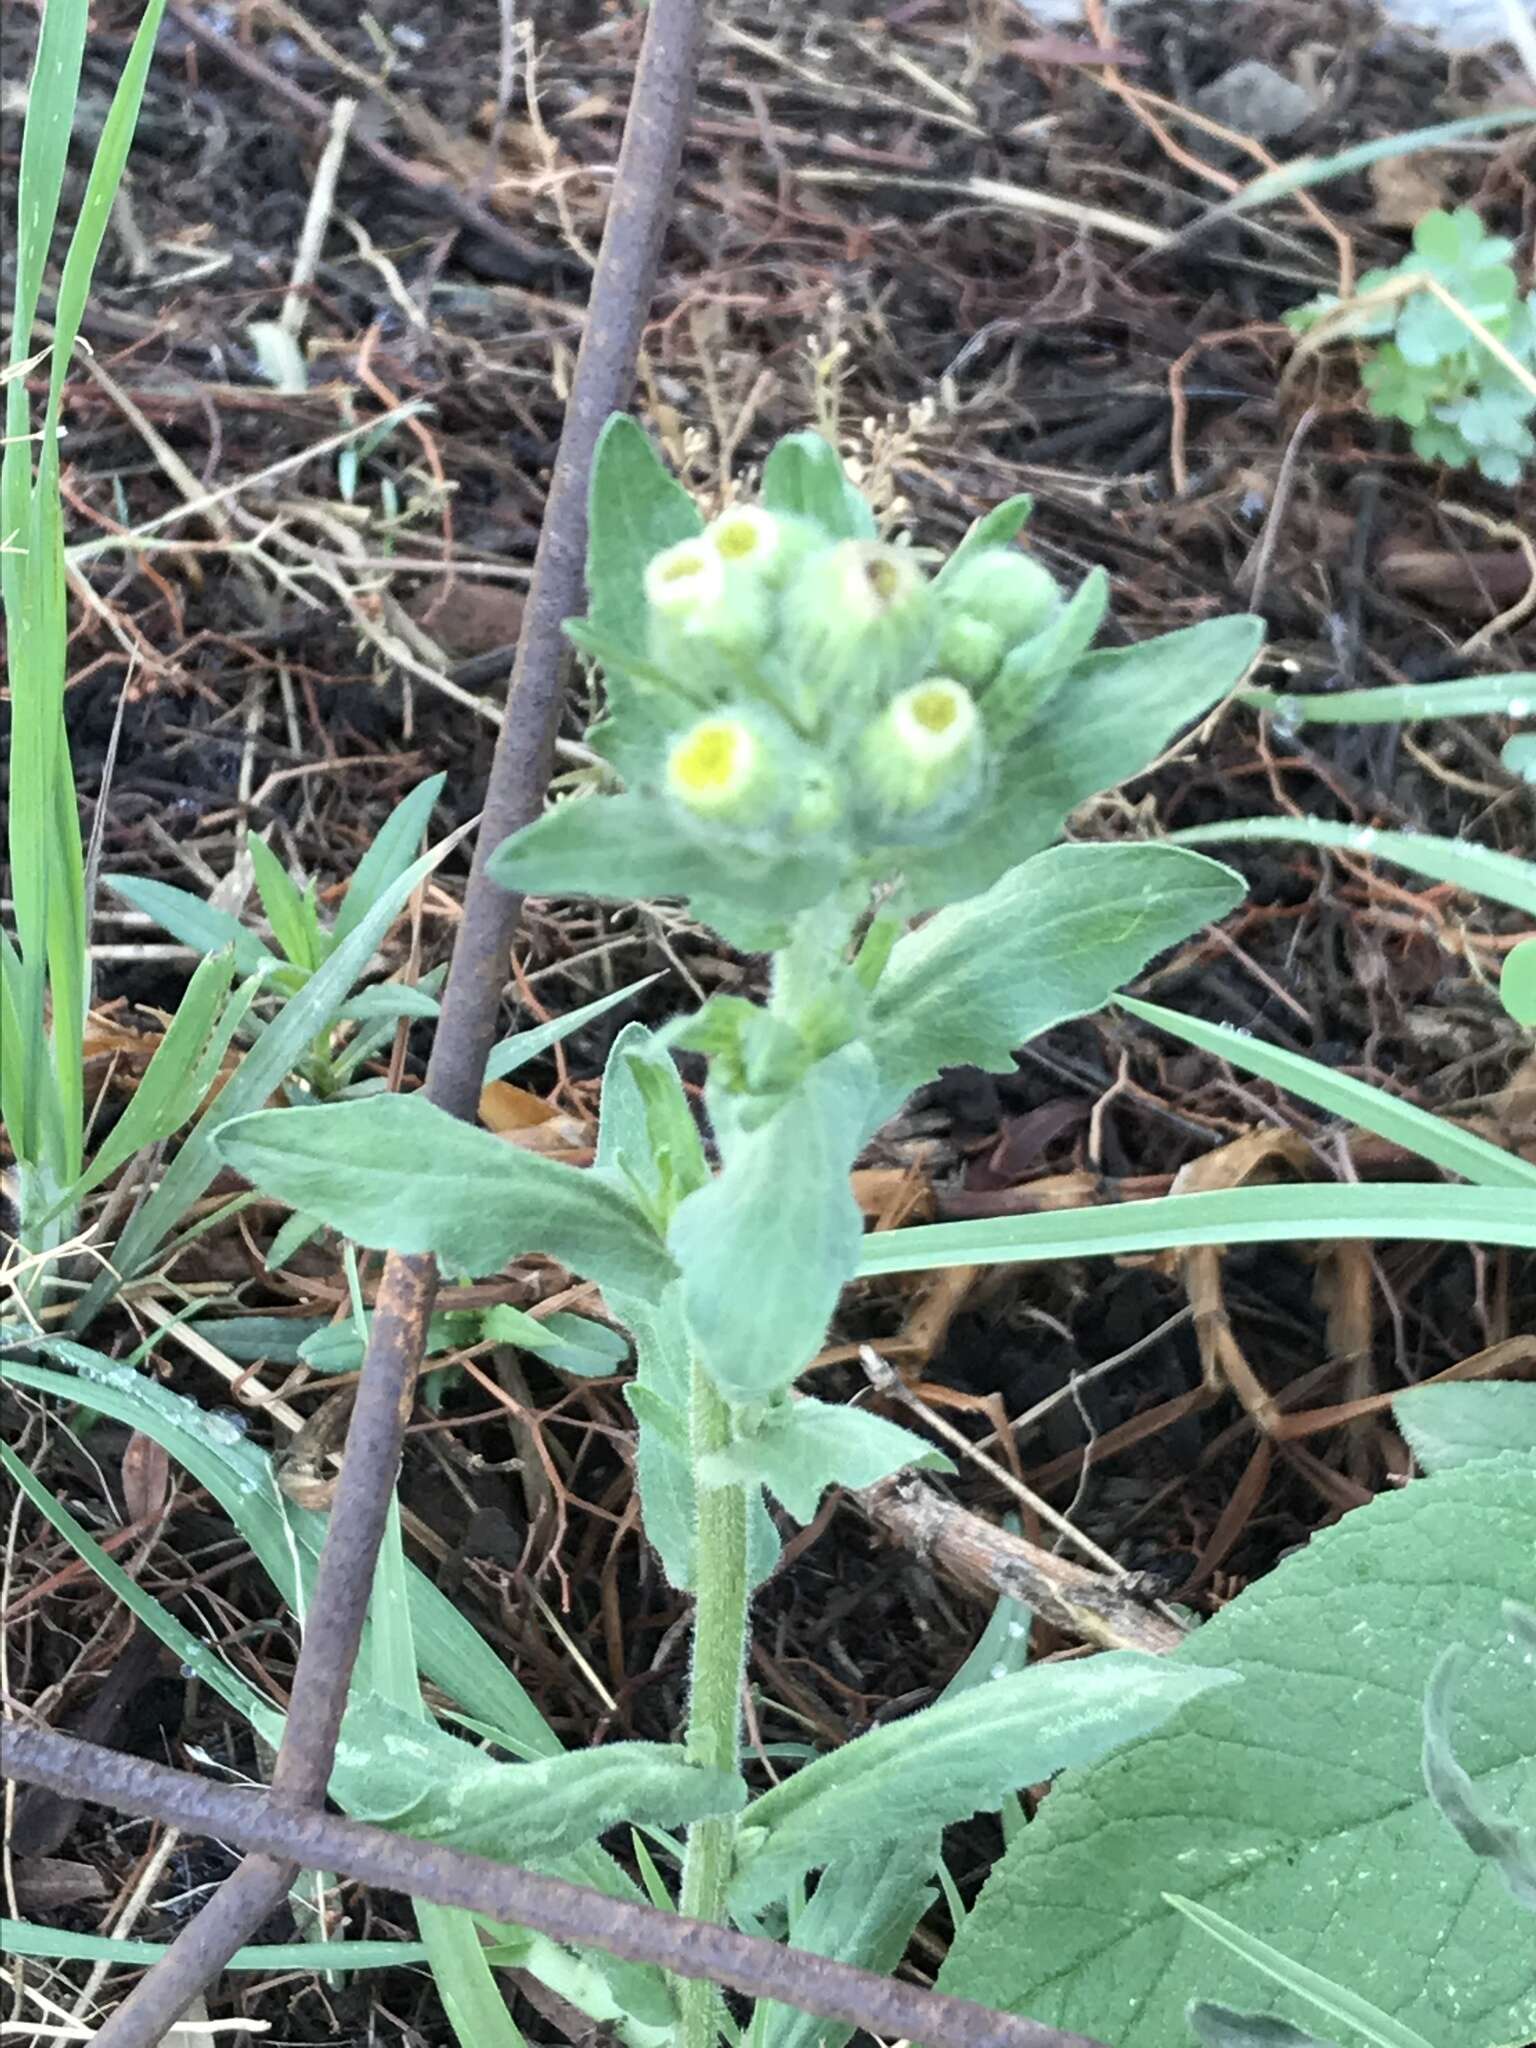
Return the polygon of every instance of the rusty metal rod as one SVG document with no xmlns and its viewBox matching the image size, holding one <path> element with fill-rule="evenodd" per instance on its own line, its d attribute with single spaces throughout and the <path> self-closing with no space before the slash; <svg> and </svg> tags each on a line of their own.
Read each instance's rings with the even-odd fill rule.
<svg viewBox="0 0 1536 2048">
<path fill-rule="evenodd" d="M 902 2037 L 938 2048 L 1105 2048 L 1103 2043 L 717 1925 L 630 1902 L 507 1864 L 317 1811 L 295 1812 L 270 1795 L 119 1755 L 59 1733 L 10 1723 L 4 1733 L 4 1761 L 11 1776 L 238 1844 L 290 1867 L 320 1868 L 639 1962 L 655 1964 L 684 1977 L 702 1978 L 888 2038 Z M 254 1857 L 237 1872 L 196 1926 L 218 1911 L 220 1901 L 256 1863 Z M 337 1945 L 338 1967 L 345 1964 L 345 1943 Z"/>
</svg>

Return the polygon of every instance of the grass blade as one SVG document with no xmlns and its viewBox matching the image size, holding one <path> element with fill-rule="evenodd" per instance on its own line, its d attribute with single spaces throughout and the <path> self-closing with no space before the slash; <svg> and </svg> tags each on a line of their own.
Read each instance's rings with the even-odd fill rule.
<svg viewBox="0 0 1536 2048">
<path fill-rule="evenodd" d="M 260 1944 L 239 1949 L 223 1968 L 272 1974 L 282 1970 L 369 1970 L 415 1965 L 427 1960 L 424 1944 L 403 1941 L 365 1940 Z M 74 1960 L 148 1967 L 165 1956 L 169 1944 L 133 1939 L 117 1939 L 0 1917 L 0 1949 L 13 1955 L 45 1959 Z"/>
<path fill-rule="evenodd" d="M 1221 205 L 1198 218 L 1185 235 L 1227 216 L 1249 212 L 1290 194 L 1353 173 L 1379 161 L 1443 147 L 1469 137 L 1536 122 L 1536 110 L 1518 107 L 1465 117 L 1358 144 L 1324 158 L 1305 156 L 1256 178 Z"/>
<path fill-rule="evenodd" d="M 963 1265 L 983 1265 L 1147 1253 L 1188 1246 L 1296 1242 L 1318 1239 L 1369 1239 L 1501 1245 L 1536 1251 L 1536 1203 L 1511 1203 L 1505 1190 L 1411 1183 L 1258 1187 L 1165 1197 L 1088 1209 L 1034 1213 L 876 1232 L 865 1239 L 858 1272 L 869 1277 Z"/>
<path fill-rule="evenodd" d="M 1376 2048 L 1433 2048 L 1424 2037 L 1360 1996 L 1296 1962 L 1207 1907 L 1176 1894 L 1163 1893 L 1165 1901 L 1201 1929 L 1275 1981 L 1318 2008 L 1331 2019 L 1345 2021 Z"/>
<path fill-rule="evenodd" d="M 1194 827 L 1168 836 L 1174 843 L 1190 845 L 1237 841 L 1289 842 L 1383 857 L 1430 879 L 1447 882 L 1536 916 L 1536 865 L 1469 841 L 1341 824 L 1317 819 L 1260 818 Z"/>
<path fill-rule="evenodd" d="M 207 1189 L 223 1165 L 212 1142 L 225 1123 L 259 1108 L 277 1090 L 310 1042 L 328 1025 L 413 889 L 436 867 L 460 835 L 456 834 L 432 849 L 397 878 L 345 942 L 274 1017 L 189 1136 L 152 1195 L 130 1222 L 116 1248 L 116 1274 L 105 1271 L 81 1300 L 73 1325 L 82 1329 L 117 1282 L 140 1269 L 182 1215 Z"/>
<path fill-rule="evenodd" d="M 1120 995 L 1116 1004 L 1176 1037 L 1222 1058 L 1239 1070 L 1261 1076 L 1328 1111 L 1349 1120 L 1479 1186 L 1536 1190 L 1536 1166 L 1443 1118 L 1306 1057 L 1256 1039 L 1241 1030 L 1200 1020 L 1146 1001 Z"/>
<path fill-rule="evenodd" d="M 1519 672 L 1498 676 L 1307 694 L 1279 692 L 1258 686 L 1240 691 L 1242 701 L 1270 713 L 1288 729 L 1310 724 L 1357 723 L 1404 723 L 1476 715 L 1502 715 L 1519 719 L 1536 712 L 1536 672 Z"/>
</svg>

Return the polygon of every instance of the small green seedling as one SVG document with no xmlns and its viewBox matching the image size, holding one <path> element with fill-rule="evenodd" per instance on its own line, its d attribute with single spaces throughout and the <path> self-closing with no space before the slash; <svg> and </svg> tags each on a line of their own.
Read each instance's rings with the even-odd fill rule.
<svg viewBox="0 0 1536 2048">
<path fill-rule="evenodd" d="M 1536 413 L 1536 291 L 1521 295 L 1511 260 L 1516 246 L 1505 238 L 1487 234 L 1475 211 L 1429 212 L 1414 230 L 1412 253 L 1396 266 L 1367 272 L 1350 301 L 1326 295 L 1287 314 L 1287 325 L 1317 345 L 1337 337 L 1379 340 L 1360 372 L 1371 413 L 1406 423 L 1417 455 L 1459 469 L 1474 463 L 1489 481 L 1516 486 L 1536 445 L 1530 422 Z"/>
<path fill-rule="evenodd" d="M 265 990 L 288 998 L 300 992 L 411 865 L 445 779 L 440 773 L 417 786 L 390 813 L 353 875 L 332 923 L 322 922 L 313 881 L 300 888 L 262 838 L 252 833 L 246 842 L 256 888 L 276 952 L 229 911 L 157 880 L 119 875 L 104 877 L 106 884 L 128 904 L 155 919 L 177 939 L 208 957 L 228 951 L 242 974 L 256 977 Z M 440 971 L 413 985 L 390 981 L 351 991 L 294 1070 L 312 1096 L 326 1101 L 372 1091 L 378 1083 L 356 1076 L 389 1040 L 400 1018 L 435 1018 L 439 1008 L 433 991 L 442 978 Z M 333 1041 L 332 1022 L 358 1026 L 339 1048 Z"/>
</svg>

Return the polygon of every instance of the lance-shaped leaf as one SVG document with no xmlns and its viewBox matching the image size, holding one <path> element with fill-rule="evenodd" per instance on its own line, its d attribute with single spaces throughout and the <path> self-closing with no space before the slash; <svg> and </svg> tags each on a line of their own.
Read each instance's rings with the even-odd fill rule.
<svg viewBox="0 0 1536 2048">
<path fill-rule="evenodd" d="M 220 1133 L 217 1146 L 228 1163 L 263 1190 L 369 1248 L 433 1254 L 457 1270 L 480 1274 L 496 1271 L 515 1254 L 540 1251 L 588 1278 L 645 1295 L 657 1294 L 672 1279 L 672 1265 L 638 1201 L 604 1170 L 584 1171 L 540 1157 L 454 1119 L 419 1096 L 382 1095 L 350 1103 L 257 1113 L 234 1121 Z"/>
<path fill-rule="evenodd" d="M 721 1130 L 722 1171 L 678 1207 L 668 1241 L 683 1274 L 683 1306 L 700 1363 L 730 1400 L 764 1401 L 787 1386 L 819 1349 L 843 1286 L 856 1269 L 863 1223 L 847 1177 L 867 1125 L 876 1085 L 874 1063 L 865 1047 L 853 1043 L 814 1066 L 768 1120 L 752 1129 Z"/>
<path fill-rule="evenodd" d="M 810 518 L 835 539 L 873 539 L 878 531 L 871 508 L 846 477 L 836 451 L 820 434 L 803 430 L 780 439 L 765 461 L 761 499 L 770 510 Z"/>
<path fill-rule="evenodd" d="M 680 1748 L 652 1742 L 617 1742 L 525 1763 L 503 1762 L 379 1696 L 354 1694 L 343 1723 L 329 1794 L 353 1817 L 501 1860 L 540 1859 L 577 1849 L 620 1822 L 672 1827 L 739 1809 L 745 1792 L 737 1775 L 687 1764 Z M 272 1712 L 273 1731 L 281 1730 L 281 1717 Z"/>
<path fill-rule="evenodd" d="M 1195 1670 L 1134 1652 L 1110 1652 L 1079 1662 L 1037 1666 L 951 1696 L 913 1715 L 882 1725 L 810 1765 L 752 1803 L 743 1817 L 739 1838 L 742 1866 L 733 1888 L 733 1904 L 747 1911 L 772 1899 L 800 1874 L 882 1841 L 906 1841 L 999 1805 L 1008 1792 L 1096 1758 L 1161 1726 L 1184 1705 L 1232 1681 L 1232 1674 L 1218 1669 Z"/>
<path fill-rule="evenodd" d="M 656 554 L 703 531 L 703 519 L 691 496 L 666 470 L 648 436 L 634 419 L 616 413 L 606 421 L 597 441 L 589 490 L 588 544 L 586 570 L 591 618 L 595 626 L 621 645 L 640 651 L 646 646 L 645 568 Z"/>
<path fill-rule="evenodd" d="M 748 855 L 726 847 L 701 844 L 658 798 L 632 793 L 565 801 L 502 843 L 490 859 L 489 872 L 502 887 L 518 892 L 552 895 L 586 895 L 629 902 L 639 898 L 684 898 L 694 903 L 699 915 L 744 950 L 764 950 L 776 942 L 793 913 L 820 901 L 829 892 L 825 858 L 806 854 Z"/>
<path fill-rule="evenodd" d="M 1245 893 L 1241 877 L 1213 861 L 1191 866 L 1178 850 L 1159 844 L 1065 845 L 1038 855 L 1005 876 L 982 896 L 953 904 L 898 941 L 873 996 L 870 1041 L 888 1100 L 904 1096 L 943 1067 L 969 1063 L 994 1071 L 1010 1071 L 1012 1050 L 1063 1020 L 1097 1009 L 1155 955 L 1229 912 Z"/>
</svg>

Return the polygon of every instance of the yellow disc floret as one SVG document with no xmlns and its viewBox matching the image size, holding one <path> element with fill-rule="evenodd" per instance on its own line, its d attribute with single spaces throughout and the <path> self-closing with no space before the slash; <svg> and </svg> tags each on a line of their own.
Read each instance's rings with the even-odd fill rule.
<svg viewBox="0 0 1536 2048">
<path fill-rule="evenodd" d="M 859 751 L 862 805 L 872 822 L 891 828 L 899 837 L 908 824 L 926 828 L 954 815 L 978 790 L 983 760 L 983 737 L 976 704 L 969 691 L 950 677 L 931 676 L 899 693 L 863 733 Z"/>
<path fill-rule="evenodd" d="M 651 559 L 645 571 L 645 596 L 654 613 L 669 619 L 681 620 L 709 611 L 723 600 L 725 585 L 724 566 L 717 551 L 704 538 L 677 543 Z"/>
<path fill-rule="evenodd" d="M 781 802 L 780 780 L 770 748 L 748 720 L 731 716 L 714 716 L 697 722 L 673 744 L 666 763 L 666 786 L 671 797 L 695 818 L 748 828 L 764 822 Z"/>
</svg>

